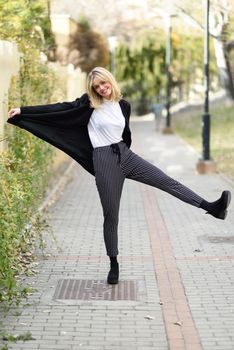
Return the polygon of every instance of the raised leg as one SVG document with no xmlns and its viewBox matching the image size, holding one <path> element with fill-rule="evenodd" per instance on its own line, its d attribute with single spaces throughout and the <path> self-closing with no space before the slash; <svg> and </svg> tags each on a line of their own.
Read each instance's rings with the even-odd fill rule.
<svg viewBox="0 0 234 350">
<path fill-rule="evenodd" d="M 152 164 L 137 155 L 129 150 L 130 153 L 127 159 L 123 160 L 122 164 L 123 170 L 127 172 L 126 174 L 127 178 L 129 178 L 146 184 L 160 189 L 176 197 L 185 202 L 197 207 L 200 207 L 203 198 L 198 195 L 193 191 L 179 182 L 165 174 L 164 172 Z"/>
</svg>

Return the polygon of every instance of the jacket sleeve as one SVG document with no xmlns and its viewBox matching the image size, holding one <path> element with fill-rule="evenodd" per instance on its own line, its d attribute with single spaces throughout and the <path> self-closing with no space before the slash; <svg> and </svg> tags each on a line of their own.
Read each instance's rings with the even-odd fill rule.
<svg viewBox="0 0 234 350">
<path fill-rule="evenodd" d="M 131 106 L 129 102 L 128 104 L 128 121 L 129 121 L 131 113 Z"/>
<path fill-rule="evenodd" d="M 44 105 L 28 106 L 24 106 L 20 108 L 21 112 L 21 114 L 36 114 L 47 113 L 64 111 L 72 109 L 78 107 L 84 103 L 87 99 L 89 95 L 85 94 L 71 102 L 64 102 L 52 104 Z"/>
</svg>

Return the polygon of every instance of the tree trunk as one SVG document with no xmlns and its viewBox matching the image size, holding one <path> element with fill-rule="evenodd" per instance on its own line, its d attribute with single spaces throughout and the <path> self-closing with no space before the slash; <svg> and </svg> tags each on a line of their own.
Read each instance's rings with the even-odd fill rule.
<svg viewBox="0 0 234 350">
<path fill-rule="evenodd" d="M 234 83 L 232 75 L 232 70 L 231 65 L 229 59 L 229 54 L 227 48 L 227 40 L 228 20 L 228 15 L 221 12 L 219 16 L 211 16 L 213 25 L 210 31 L 214 33 L 213 38 L 216 57 L 217 66 L 219 73 L 220 83 L 223 88 L 228 92 L 232 99 L 234 99 Z"/>
<path fill-rule="evenodd" d="M 228 53 L 225 47 L 226 46 L 224 41 L 219 37 L 213 37 L 214 43 L 215 52 L 216 56 L 216 60 L 219 73 L 220 82 L 221 86 L 225 88 L 231 97 L 234 99 L 234 91 L 233 80 L 229 58 Z"/>
<path fill-rule="evenodd" d="M 234 69 L 230 61 L 230 51 L 233 47 L 232 41 L 227 44 L 227 32 L 229 20 L 229 7 L 227 6 L 228 2 L 224 1 L 219 1 L 218 2 L 220 6 L 219 12 L 216 8 L 216 12 L 210 11 L 210 33 L 214 41 L 214 45 L 217 65 L 219 76 L 221 86 L 228 92 L 230 96 L 234 99 L 234 79 L 232 70 Z M 191 23 L 196 24 L 200 29 L 204 30 L 203 26 L 193 15 L 183 8 L 179 7 L 183 14 L 184 14 L 190 19 Z"/>
<path fill-rule="evenodd" d="M 230 61 L 229 56 L 227 51 L 225 49 L 225 56 L 227 69 L 227 73 L 229 77 L 229 82 L 228 80 L 229 85 L 228 86 L 228 90 L 230 94 L 230 95 L 234 101 L 234 82 L 232 69 L 233 69 L 231 64 Z"/>
</svg>

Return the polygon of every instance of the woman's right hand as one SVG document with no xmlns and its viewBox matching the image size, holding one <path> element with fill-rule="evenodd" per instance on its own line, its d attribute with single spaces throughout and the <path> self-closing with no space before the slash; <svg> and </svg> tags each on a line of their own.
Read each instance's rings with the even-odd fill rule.
<svg viewBox="0 0 234 350">
<path fill-rule="evenodd" d="M 15 108 L 11 109 L 8 113 L 8 115 L 10 118 L 16 115 L 22 114 L 21 113 L 21 109 L 19 108 Z"/>
</svg>

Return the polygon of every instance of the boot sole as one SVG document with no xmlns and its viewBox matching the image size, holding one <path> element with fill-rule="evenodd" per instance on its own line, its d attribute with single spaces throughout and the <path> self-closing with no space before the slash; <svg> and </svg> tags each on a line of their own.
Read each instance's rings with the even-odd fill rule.
<svg viewBox="0 0 234 350">
<path fill-rule="evenodd" d="M 113 285 L 118 284 L 118 280 L 107 280 L 107 283 Z"/>
<path fill-rule="evenodd" d="M 231 201 L 231 192 L 229 191 L 223 191 L 223 193 L 222 194 L 225 205 L 224 204 L 225 209 L 221 212 L 219 213 L 218 218 L 223 219 L 223 221 L 226 217 L 228 212 L 227 209 Z"/>
</svg>

